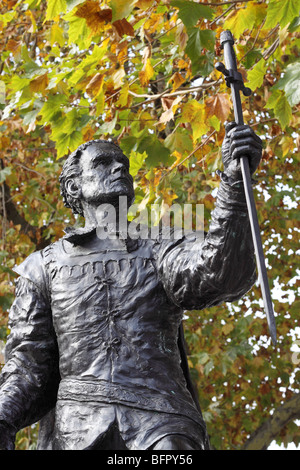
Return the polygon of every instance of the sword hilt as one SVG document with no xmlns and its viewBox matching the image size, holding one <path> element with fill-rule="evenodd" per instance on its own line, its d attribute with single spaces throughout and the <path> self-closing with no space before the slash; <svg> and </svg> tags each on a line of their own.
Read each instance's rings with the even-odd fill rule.
<svg viewBox="0 0 300 470">
<path fill-rule="evenodd" d="M 237 66 L 235 53 L 233 47 L 234 43 L 234 39 L 232 33 L 228 30 L 221 32 L 220 39 L 221 47 L 224 49 L 225 46 L 231 48 L 232 52 L 230 55 L 231 60 L 230 61 L 230 66 L 227 70 L 223 63 L 219 62 L 215 63 L 215 68 L 222 73 L 225 77 L 226 84 L 230 89 L 231 83 L 236 83 L 239 87 L 239 88 L 245 96 L 250 96 L 252 92 L 250 88 L 245 87 L 242 75 L 237 70 Z"/>
<path fill-rule="evenodd" d="M 244 85 L 243 79 L 241 73 L 236 71 L 232 69 L 227 70 L 225 66 L 222 62 L 218 62 L 215 64 L 215 68 L 222 73 L 225 77 L 226 85 L 230 88 L 231 83 L 237 82 L 235 83 L 239 84 L 239 89 L 243 92 L 244 96 L 249 96 L 252 94 L 252 90 Z"/>
</svg>

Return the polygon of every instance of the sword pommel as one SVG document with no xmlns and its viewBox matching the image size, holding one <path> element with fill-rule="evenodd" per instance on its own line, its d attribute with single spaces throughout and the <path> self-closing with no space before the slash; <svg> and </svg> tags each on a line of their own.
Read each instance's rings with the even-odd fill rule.
<svg viewBox="0 0 300 470">
<path fill-rule="evenodd" d="M 224 43 L 229 42 L 230 42 L 231 45 L 234 45 L 234 39 L 232 33 L 228 30 L 224 31 L 222 31 L 220 37 L 220 42 L 222 47 L 224 47 Z"/>
</svg>

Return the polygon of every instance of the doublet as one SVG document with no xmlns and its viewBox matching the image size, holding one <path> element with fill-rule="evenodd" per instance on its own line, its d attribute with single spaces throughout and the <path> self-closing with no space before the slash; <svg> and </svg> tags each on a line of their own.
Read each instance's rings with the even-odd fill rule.
<svg viewBox="0 0 300 470">
<path fill-rule="evenodd" d="M 182 365 L 182 357 L 178 344 L 178 335 L 184 312 L 190 309 L 201 309 L 239 298 L 250 289 L 256 279 L 253 247 L 245 204 L 238 190 L 231 190 L 231 206 L 224 204 L 221 188 L 209 231 L 205 238 L 197 232 L 166 240 L 161 238 L 151 239 L 125 240 L 118 236 L 114 239 L 98 240 L 95 230 L 80 236 L 75 231 L 44 249 L 29 256 L 16 270 L 20 277 L 17 282 L 16 297 L 10 313 L 11 334 L 8 339 L 6 351 L 6 364 L 0 377 L 0 418 L 18 430 L 42 418 L 39 448 L 51 448 L 51 442 L 59 444 L 61 427 L 59 421 L 64 414 L 56 412 L 60 406 L 77 403 L 82 407 L 82 420 L 87 420 L 90 407 L 100 410 L 101 406 L 116 405 L 129 409 L 182 417 L 201 429 L 203 440 L 207 440 L 203 418 L 192 397 Z M 87 437 L 82 448 L 90 446 Z"/>
</svg>

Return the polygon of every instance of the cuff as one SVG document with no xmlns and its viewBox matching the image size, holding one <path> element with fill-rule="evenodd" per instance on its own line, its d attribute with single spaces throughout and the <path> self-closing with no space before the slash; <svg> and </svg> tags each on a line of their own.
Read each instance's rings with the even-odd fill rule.
<svg viewBox="0 0 300 470">
<path fill-rule="evenodd" d="M 243 183 L 242 181 L 235 181 L 235 184 L 232 185 L 225 181 L 222 177 L 218 190 L 216 204 L 216 208 L 221 209 L 228 211 L 234 210 L 238 211 L 247 212 L 247 205 L 246 200 Z"/>
</svg>

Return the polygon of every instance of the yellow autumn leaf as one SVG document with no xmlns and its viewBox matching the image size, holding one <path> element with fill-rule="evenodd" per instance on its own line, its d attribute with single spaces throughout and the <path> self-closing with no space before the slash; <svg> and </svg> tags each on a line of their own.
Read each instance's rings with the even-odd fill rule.
<svg viewBox="0 0 300 470">
<path fill-rule="evenodd" d="M 30 90 L 33 92 L 44 92 L 47 87 L 49 82 L 48 79 L 48 74 L 46 73 L 40 76 L 39 76 L 30 82 Z"/>
<path fill-rule="evenodd" d="M 140 71 L 139 76 L 141 84 L 144 86 L 148 85 L 149 81 L 153 76 L 154 74 L 154 70 L 151 64 L 151 60 L 148 58 L 146 61 L 144 66 L 142 70 Z"/>
<path fill-rule="evenodd" d="M 136 6 L 140 8 L 141 9 L 148 9 L 153 4 L 155 0 L 138 0 Z"/>
<path fill-rule="evenodd" d="M 172 91 L 174 91 L 178 88 L 179 88 L 181 84 L 185 81 L 185 79 L 179 72 L 175 72 L 172 76 L 168 82 L 173 84 L 172 89 Z"/>
<path fill-rule="evenodd" d="M 237 39 L 247 30 L 250 30 L 254 27 L 260 25 L 264 18 L 267 7 L 267 5 L 263 4 L 259 4 L 256 2 L 249 2 L 245 9 L 238 9 L 229 14 L 224 24 L 223 29 L 227 29 L 231 31 L 234 37 Z"/>
<path fill-rule="evenodd" d="M 86 92 L 91 96 L 95 98 L 99 95 L 102 90 L 103 86 L 104 79 L 104 75 L 99 73 L 97 73 L 90 81 L 87 86 L 86 88 Z"/>
<path fill-rule="evenodd" d="M 112 18 L 112 10 L 109 8 L 100 9 L 100 5 L 98 1 L 88 0 L 79 6 L 76 12 L 76 16 L 85 19 L 88 27 L 89 27 L 93 35 L 97 35 L 101 33 L 106 22 L 110 22 Z"/>
<path fill-rule="evenodd" d="M 229 115 L 231 108 L 231 103 L 229 97 L 227 93 L 217 93 L 217 94 L 208 98 L 205 103 L 206 109 L 206 116 L 207 118 L 215 116 L 222 122 L 226 121 Z"/>
<path fill-rule="evenodd" d="M 235 327 L 231 324 L 233 323 L 226 323 L 222 328 L 222 333 L 223 331 L 224 335 L 228 335 L 234 328 Z"/>
<path fill-rule="evenodd" d="M 126 74 L 125 75 L 125 71 L 123 67 L 119 67 L 113 74 L 112 76 L 112 80 L 114 85 L 114 88 L 119 88 L 123 86 L 123 80 Z"/>
<path fill-rule="evenodd" d="M 112 20 L 113 22 L 124 18 L 127 18 L 129 14 L 130 14 L 138 0 L 110 0 L 110 6 L 112 10 Z"/>
<path fill-rule="evenodd" d="M 6 49 L 12 52 L 15 57 L 18 53 L 20 53 L 21 49 L 22 43 L 21 41 L 15 41 L 14 39 L 10 39 L 7 41 L 6 48 Z"/>
<path fill-rule="evenodd" d="M 182 111 L 182 115 L 179 122 L 190 123 L 192 130 L 193 136 L 193 140 L 197 140 L 199 138 L 209 130 L 209 127 L 206 122 L 206 111 L 205 104 L 199 102 L 195 100 L 191 100 L 185 104 Z"/>
<path fill-rule="evenodd" d="M 64 45 L 65 41 L 62 28 L 56 23 L 55 23 L 51 26 L 50 35 L 50 43 L 52 47 L 54 43 L 58 43 L 58 45 L 62 47 Z"/>
<path fill-rule="evenodd" d="M 116 103 L 116 105 L 123 107 L 126 107 L 128 103 L 129 89 L 129 84 L 128 82 L 123 85 L 119 94 L 119 97 Z"/>
<path fill-rule="evenodd" d="M 182 96 L 177 96 L 171 103 L 170 107 L 163 112 L 157 124 L 167 123 L 168 122 L 175 117 L 174 116 L 174 115 L 178 107 L 181 100 L 183 99 L 184 95 L 180 95 Z"/>
<path fill-rule="evenodd" d="M 134 36 L 134 29 L 132 25 L 124 18 L 120 20 L 116 20 L 113 24 L 113 25 L 117 32 L 121 39 L 124 35 L 133 36 Z"/>
<path fill-rule="evenodd" d="M 28 32 L 33 33 L 35 33 L 37 31 L 37 27 L 35 19 L 31 10 L 27 10 L 25 14 L 30 20 L 32 24 L 30 28 L 29 27 Z"/>
</svg>

